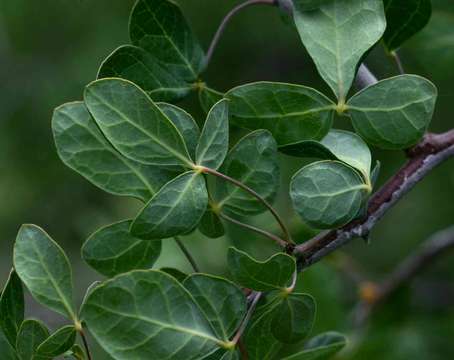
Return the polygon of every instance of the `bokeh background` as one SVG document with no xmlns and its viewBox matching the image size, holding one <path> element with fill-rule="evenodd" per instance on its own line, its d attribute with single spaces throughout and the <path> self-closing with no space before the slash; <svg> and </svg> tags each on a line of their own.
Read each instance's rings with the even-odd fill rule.
<svg viewBox="0 0 454 360">
<path fill-rule="evenodd" d="M 134 216 L 140 205 L 131 199 L 114 197 L 103 192 L 63 165 L 55 151 L 50 124 L 53 109 L 62 103 L 81 99 L 84 86 L 95 78 L 99 64 L 115 47 L 128 42 L 127 22 L 134 0 L 0 0 L 0 284 L 4 283 L 12 263 L 12 249 L 16 233 L 21 223 L 35 223 L 46 229 L 65 249 L 73 266 L 77 301 L 80 302 L 87 285 L 101 278 L 80 260 L 80 248 L 84 240 L 100 226 Z M 311 268 L 300 280 L 301 289 L 313 294 L 318 302 L 318 317 L 314 334 L 327 330 L 344 331 L 350 336 L 350 345 L 341 358 L 346 359 L 434 360 L 454 358 L 454 254 L 447 255 L 396 294 L 374 314 L 365 330 L 352 327 L 352 311 L 358 299 L 356 286 L 350 272 L 372 281 L 382 279 L 408 254 L 431 234 L 454 223 L 454 160 L 439 167 L 390 212 L 373 231 L 369 246 L 360 240 L 355 241 L 340 253 Z M 229 26 L 203 79 L 211 86 L 222 91 L 243 83 L 259 80 L 284 81 L 312 86 L 329 94 L 316 72 L 293 27 L 285 23 L 275 8 L 255 7 L 242 12 Z M 400 52 L 406 71 L 428 77 L 438 86 L 440 95 L 431 131 L 442 131 L 454 127 L 454 3 L 450 0 L 433 0 L 434 12 L 429 26 L 405 45 Z M 267 241 L 230 226 L 227 237 L 215 240 L 207 239 L 197 232 L 184 239 L 204 271 L 226 275 L 225 258 L 228 245 L 233 244 L 263 257 L 275 250 L 269 246 Z M 226 0 L 179 0 L 183 9 L 205 49 L 224 14 L 240 1 Z M 304 241 L 313 233 L 292 213 L 287 193 L 289 177 L 302 165 L 301 161 L 282 156 L 282 191 L 277 206 L 289 221 L 299 241 Z M 379 44 L 365 61 L 380 78 L 396 75 L 396 68 Z M 383 163 L 379 182 L 383 183 L 405 160 L 402 153 L 373 150 L 373 155 Z M 171 240 L 165 242 L 164 251 L 158 265 L 173 266 L 188 272 L 189 267 Z M 64 321 L 28 299 L 30 312 L 54 328 Z M 194 95 L 180 105 L 189 110 L 200 123 L 204 117 Z M 273 222 L 264 214 L 251 220 L 266 227 Z M 334 126 L 349 129 L 349 123 L 339 118 Z M 107 358 L 97 349 L 96 360 Z"/>
</svg>

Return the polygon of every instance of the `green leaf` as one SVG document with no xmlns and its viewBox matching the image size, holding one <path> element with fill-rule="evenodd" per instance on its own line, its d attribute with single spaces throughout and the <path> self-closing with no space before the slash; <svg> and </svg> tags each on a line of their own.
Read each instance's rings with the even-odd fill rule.
<svg viewBox="0 0 454 360">
<path fill-rule="evenodd" d="M 322 5 L 331 1 L 333 0 L 293 0 L 294 5 L 298 10 L 303 11 L 313 10 L 318 8 Z"/>
<path fill-rule="evenodd" d="M 372 187 L 375 187 L 376 184 L 380 173 L 381 167 L 381 162 L 377 160 L 375 165 L 371 173 L 371 183 Z"/>
<path fill-rule="evenodd" d="M 335 354 L 341 350 L 346 344 L 346 340 L 345 336 L 335 332 L 327 332 L 316 336 L 308 341 L 305 346 L 305 350 L 284 358 L 283 360 L 326 360 L 330 358 Z"/>
<path fill-rule="evenodd" d="M 224 94 L 216 90 L 209 88 L 204 84 L 200 86 L 198 94 L 199 98 L 199 101 L 203 111 L 207 114 L 211 108 L 218 102 L 223 98 Z"/>
<path fill-rule="evenodd" d="M 100 273 L 109 277 L 135 269 L 146 269 L 151 268 L 161 253 L 161 241 L 146 241 L 133 237 L 129 232 L 132 221 L 125 220 L 102 228 L 90 236 L 84 244 L 82 248 L 82 258 L 93 268 Z"/>
<path fill-rule="evenodd" d="M 189 113 L 182 109 L 174 105 L 165 103 L 157 103 L 158 106 L 162 111 L 173 123 L 181 134 L 186 144 L 188 150 L 191 156 L 195 158 L 196 148 L 199 140 L 200 134 L 200 130 L 197 124 L 193 118 Z"/>
<path fill-rule="evenodd" d="M 93 120 L 82 102 L 75 102 L 62 105 L 55 110 L 52 122 L 52 128 L 58 153 L 62 161 L 69 167 L 103 190 L 116 195 L 123 195 L 136 197 L 143 201 L 147 201 L 159 188 L 176 175 L 175 171 L 164 170 L 153 166 L 144 165 L 126 158 L 116 151 L 107 141 Z"/>
<path fill-rule="evenodd" d="M 37 356 L 36 351 L 38 347 L 49 335 L 48 331 L 44 324 L 37 320 L 31 319 L 26 319 L 22 324 L 20 328 L 18 333 L 16 346 L 18 356 L 20 360 L 43 360 L 47 359 L 50 360 L 49 358 L 41 356 Z"/>
<path fill-rule="evenodd" d="M 204 54 L 200 46 L 188 25 L 179 7 L 173 2 L 166 0 L 139 0 L 136 4 L 132 12 L 130 22 L 130 37 L 133 44 L 146 50 L 161 63 L 166 65 L 174 76 L 188 81 L 192 81 L 196 80 L 203 67 Z"/>
<path fill-rule="evenodd" d="M 258 193 L 263 198 L 272 204 L 275 199 L 280 182 L 280 172 L 277 153 L 277 146 L 276 142 L 270 133 L 266 130 L 257 130 L 243 137 L 230 151 L 220 171 L 221 172 L 241 182 Z M 215 192 L 216 207 L 224 211 L 242 216 L 256 215 L 266 210 L 264 206 L 254 197 L 238 187 L 223 180 L 217 178 Z"/>
<path fill-rule="evenodd" d="M 296 269 L 295 259 L 284 253 L 279 253 L 262 262 L 254 259 L 246 253 L 231 246 L 228 251 L 227 259 L 229 270 L 237 283 L 244 287 L 258 291 L 267 291 L 277 289 L 282 289 L 286 288 Z"/>
<path fill-rule="evenodd" d="M 307 294 L 292 293 L 282 299 L 276 310 L 272 321 L 271 328 L 272 332 L 276 339 L 284 343 L 292 344 L 300 341 L 307 337 L 311 331 L 315 320 L 316 308 L 316 304 L 314 298 Z"/>
<path fill-rule="evenodd" d="M 197 226 L 207 207 L 208 201 L 208 196 L 204 177 L 200 174 L 193 171 L 189 171 L 179 176 L 165 185 L 144 207 L 133 222 L 131 226 L 131 234 L 137 238 L 149 240 L 152 239 L 163 239 L 189 232 Z"/>
<path fill-rule="evenodd" d="M 247 309 L 246 298 L 241 289 L 231 282 L 223 278 L 202 274 L 195 274 L 188 277 L 184 280 L 183 285 L 191 294 L 210 323 L 219 339 L 228 342 L 230 338 L 238 328 L 246 313 Z"/>
<path fill-rule="evenodd" d="M 201 219 L 198 228 L 201 233 L 206 236 L 210 238 L 219 238 L 225 234 L 225 229 L 218 215 L 213 211 L 211 207 L 208 207 Z"/>
<path fill-rule="evenodd" d="M 17 360 L 17 357 L 14 349 L 9 342 L 3 332 L 1 328 L 0 329 L 0 353 L 2 356 L 2 360 Z M 15 343 L 14 346 L 15 348 Z"/>
<path fill-rule="evenodd" d="M 14 249 L 14 266 L 18 275 L 36 300 L 40 303 L 61 314 L 68 317 L 72 320 L 76 319 L 73 306 L 72 289 L 72 276 L 70 264 L 64 252 L 58 244 L 43 230 L 35 225 L 22 225 L 18 233 Z"/>
<path fill-rule="evenodd" d="M 341 103 L 343 103 L 355 77 L 357 66 L 363 56 L 382 36 L 386 27 L 386 23 L 382 0 L 333 0 L 322 5 L 319 9 L 308 12 L 301 11 L 296 7 L 294 13 L 294 20 L 301 39 L 314 61 L 319 73 L 331 88 Z"/>
<path fill-rule="evenodd" d="M 24 295 L 21 280 L 13 269 L 10 273 L 8 280 L 0 296 L 0 331 L 3 330 L 5 337 L 14 349 L 16 342 L 17 334 L 24 319 Z"/>
<path fill-rule="evenodd" d="M 77 360 L 84 360 L 86 359 L 84 350 L 83 350 L 81 346 L 77 344 L 76 344 L 72 346 L 71 350 L 70 350 L 64 354 L 64 358 L 68 358 L 71 357 Z"/>
<path fill-rule="evenodd" d="M 178 281 L 182 283 L 189 275 L 177 269 L 168 267 L 158 269 L 162 272 L 166 273 L 171 276 L 175 278 Z"/>
<path fill-rule="evenodd" d="M 106 352 L 117 360 L 144 359 L 154 360 L 167 359 L 199 359 L 215 351 L 221 342 L 216 336 L 211 326 L 191 296 L 177 280 L 170 276 L 161 272 L 152 270 L 145 271 L 141 270 L 120 275 L 96 288 L 90 295 L 82 310 L 82 317 L 91 333 Z"/>
<path fill-rule="evenodd" d="M 228 102 L 226 99 L 222 99 L 213 106 L 207 116 L 196 150 L 196 159 L 198 165 L 207 167 L 216 170 L 222 165 L 228 150 L 229 140 L 229 111 Z"/>
<path fill-rule="evenodd" d="M 239 350 L 227 350 L 221 349 L 203 359 L 204 360 L 241 360 L 241 358 Z"/>
<path fill-rule="evenodd" d="M 185 80 L 174 74 L 168 64 L 161 62 L 152 55 L 140 47 L 129 45 L 123 45 L 118 48 L 103 61 L 98 73 L 97 79 L 112 77 L 122 78 L 130 81 L 136 84 L 141 88 L 155 101 L 167 101 L 172 102 L 180 100 L 189 94 L 192 89 L 192 85 L 187 83 Z"/>
<path fill-rule="evenodd" d="M 347 106 L 355 129 L 367 142 L 380 148 L 393 150 L 404 149 L 416 144 L 421 139 L 428 127 L 433 115 L 437 94 L 437 88 L 428 80 L 416 75 L 403 75 L 383 80 L 363 90 L 350 99 Z"/>
<path fill-rule="evenodd" d="M 231 100 L 230 107 L 231 120 L 233 124 L 248 129 L 266 129 L 270 131 L 280 146 L 311 139 L 319 140 L 324 137 L 331 127 L 334 113 L 336 107 L 332 101 L 319 92 L 311 88 L 299 85 L 270 82 L 257 82 L 237 87 L 226 93 L 225 97 Z"/>
<path fill-rule="evenodd" d="M 384 0 L 387 24 L 386 32 L 383 37 L 385 45 L 389 51 L 393 51 L 399 48 L 406 41 L 425 27 L 428 23 L 431 17 L 432 11 L 432 7 L 431 0 Z"/>
<path fill-rule="evenodd" d="M 307 224 L 315 228 L 324 229 L 339 227 L 351 221 L 358 213 L 360 209 L 363 197 L 370 189 L 369 185 L 364 184 L 363 180 L 357 172 L 349 166 L 337 161 L 320 161 L 308 165 L 304 167 L 293 176 L 290 186 L 290 195 L 292 199 L 294 208 L 297 212 Z"/>
<path fill-rule="evenodd" d="M 91 83 L 86 87 L 84 95 L 85 103 L 91 114 L 105 136 L 120 153 L 133 160 L 146 164 L 152 165 L 171 166 L 178 165 L 191 166 L 192 162 L 183 139 L 176 127 L 150 98 L 147 94 L 134 84 L 126 80 L 110 78 L 98 80 Z"/>
<path fill-rule="evenodd" d="M 37 354 L 48 357 L 52 358 L 60 355 L 64 353 L 71 348 L 74 344 L 76 337 L 76 328 L 72 325 L 68 325 L 59 329 L 51 335 L 44 341 L 40 344 L 36 351 Z"/>
</svg>

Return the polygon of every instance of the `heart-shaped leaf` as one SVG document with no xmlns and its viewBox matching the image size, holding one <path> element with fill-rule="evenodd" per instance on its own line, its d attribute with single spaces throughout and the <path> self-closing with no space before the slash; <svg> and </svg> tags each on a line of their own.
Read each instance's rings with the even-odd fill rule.
<svg viewBox="0 0 454 360">
<path fill-rule="evenodd" d="M 32 319 L 26 319 L 22 324 L 19 331 L 16 344 L 17 354 L 20 360 L 50 360 L 50 357 L 41 356 L 37 355 L 36 351 L 38 347 L 42 342 L 48 338 L 49 334 L 48 329 L 40 321 Z"/>
<path fill-rule="evenodd" d="M 304 167 L 293 176 L 290 187 L 290 195 L 292 199 L 294 208 L 306 223 L 314 228 L 325 229 L 333 228 L 341 226 L 351 221 L 359 212 L 363 198 L 370 190 L 370 186 L 365 184 L 363 180 L 355 170 L 346 164 L 336 161 L 320 161 L 308 165 Z"/>
<path fill-rule="evenodd" d="M 23 225 L 20 229 L 17 236 L 14 248 L 14 266 L 17 273 L 32 295 L 38 302 L 63 315 L 68 317 L 72 320 L 76 319 L 73 306 L 72 289 L 73 289 L 71 268 L 68 260 L 65 254 L 59 245 L 43 230 L 35 225 Z"/>
<path fill-rule="evenodd" d="M 196 160 L 198 165 L 207 167 L 216 170 L 222 165 L 228 150 L 229 140 L 229 115 L 228 102 L 226 99 L 222 99 L 213 106 L 207 116 L 196 151 Z"/>
<path fill-rule="evenodd" d="M 223 166 L 220 171 L 225 174 L 241 182 L 258 193 L 263 198 L 271 203 L 275 199 L 280 182 L 280 173 L 277 154 L 277 145 L 271 134 L 265 130 L 257 130 L 243 137 L 230 151 Z M 255 215 L 260 213 L 266 210 L 262 204 L 257 201 L 257 199 L 238 187 L 221 179 L 216 179 L 215 198 L 217 203 L 216 207 L 224 211 L 242 216 Z"/>
<path fill-rule="evenodd" d="M 247 309 L 246 298 L 242 290 L 228 280 L 213 276 L 202 274 L 194 274 L 184 280 L 183 285 L 191 294 L 210 323 L 215 331 L 218 338 L 228 343 L 230 338 L 238 328 L 246 313 Z"/>
<path fill-rule="evenodd" d="M 355 129 L 367 142 L 380 148 L 394 150 L 407 148 L 417 143 L 425 133 L 432 118 L 437 96 L 437 88 L 429 81 L 419 76 L 413 75 L 403 75 L 383 80 L 363 90 L 350 99 L 348 103 L 348 108 Z"/>
<path fill-rule="evenodd" d="M 38 346 L 36 352 L 38 355 L 53 358 L 60 355 L 64 353 L 71 348 L 74 344 L 76 337 L 77 332 L 73 325 L 69 325 L 61 328 L 56 331 Z"/>
<path fill-rule="evenodd" d="M 149 97 L 146 93 L 134 84 L 126 80 L 111 78 L 94 81 L 87 86 L 84 94 L 85 104 L 96 122 L 105 136 L 120 153 L 131 159 L 145 164 L 154 165 L 170 166 L 175 165 L 192 166 L 192 162 L 182 136 L 175 126 L 169 119 Z"/>
<path fill-rule="evenodd" d="M 208 201 L 208 196 L 204 177 L 200 174 L 193 171 L 189 171 L 179 176 L 165 185 L 145 206 L 133 222 L 131 226 L 131 234 L 136 237 L 142 239 L 162 239 L 186 233 L 192 230 L 197 226 L 207 207 Z"/>
<path fill-rule="evenodd" d="M 431 17 L 432 11 L 432 7 L 431 0 L 384 0 L 387 24 L 386 32 L 383 37 L 385 44 L 389 51 L 393 51 L 397 49 L 406 41 L 425 27 L 428 23 Z"/>
<path fill-rule="evenodd" d="M 315 298 L 307 294 L 291 293 L 280 301 L 273 318 L 271 326 L 272 332 L 276 339 L 284 343 L 292 344 L 300 341 L 307 337 L 311 331 L 315 320 L 316 308 Z"/>
<path fill-rule="evenodd" d="M 0 296 L 0 327 L 9 343 L 14 348 L 16 344 L 16 340 L 19 329 L 24 319 L 24 296 L 22 284 L 20 279 L 14 270 L 11 270 L 8 280 Z"/>
<path fill-rule="evenodd" d="M 198 228 L 201 233 L 210 238 L 219 238 L 225 234 L 225 229 L 218 215 L 209 207 L 208 207 L 201 219 Z"/>
<path fill-rule="evenodd" d="M 383 2 L 379 0 L 332 0 L 322 5 L 316 10 L 305 12 L 295 7 L 294 14 L 294 20 L 301 39 L 315 63 L 319 73 L 331 88 L 341 103 L 345 101 L 348 92 L 355 77 L 357 66 L 363 56 L 383 35 L 386 25 Z"/>
<path fill-rule="evenodd" d="M 69 167 L 79 173 L 95 185 L 108 192 L 117 195 L 133 196 L 147 202 L 159 189 L 163 185 L 171 179 L 176 176 L 177 172 L 142 164 L 124 157 L 119 153 L 108 143 L 82 102 L 66 103 L 56 109 L 52 121 L 52 128 L 58 153 L 62 161 Z"/>
<path fill-rule="evenodd" d="M 100 273 L 109 277 L 135 269 L 146 269 L 151 268 L 161 253 L 161 241 L 146 241 L 133 237 L 129 232 L 132 221 L 126 220 L 105 227 L 97 231 L 89 237 L 82 247 L 82 258 L 93 268 Z"/>
<path fill-rule="evenodd" d="M 231 119 L 234 124 L 247 129 L 266 129 L 270 131 L 280 146 L 311 139 L 319 140 L 325 136 L 331 127 L 334 113 L 336 107 L 331 100 L 312 88 L 291 84 L 268 82 L 257 82 L 236 87 L 225 94 L 225 97 L 231 100 L 230 107 Z"/>
<path fill-rule="evenodd" d="M 192 81 L 196 80 L 203 67 L 204 54 L 199 44 L 188 25 L 179 7 L 174 2 L 166 0 L 139 0 L 136 4 L 132 12 L 130 22 L 130 37 L 133 44 L 146 50 L 156 58 L 158 62 L 166 65 L 174 76 L 187 81 Z"/>
<path fill-rule="evenodd" d="M 286 288 L 296 269 L 295 259 L 290 256 L 283 253 L 276 254 L 264 261 L 258 261 L 254 259 L 246 253 L 233 247 L 229 247 L 227 258 L 229 270 L 237 283 L 244 287 L 258 291 L 266 291 Z"/>
<path fill-rule="evenodd" d="M 305 346 L 305 349 L 302 351 L 292 355 L 284 358 L 283 360 L 326 360 L 331 358 L 335 354 L 341 350 L 346 344 L 346 337 L 338 333 L 332 332 L 327 332 L 316 336 L 308 341 Z"/>
<path fill-rule="evenodd" d="M 223 343 L 216 336 L 211 326 L 192 297 L 177 280 L 170 276 L 161 272 L 152 270 L 139 270 L 120 275 L 97 287 L 89 296 L 82 310 L 82 318 L 86 323 L 88 328 L 98 342 L 109 355 L 119 360 L 142 359 L 158 360 L 163 359 L 191 359 L 202 358 L 216 350 Z"/>
<path fill-rule="evenodd" d="M 199 101 L 203 111 L 207 114 L 211 108 L 218 102 L 223 98 L 224 94 L 207 86 L 204 84 L 199 87 Z"/>
</svg>

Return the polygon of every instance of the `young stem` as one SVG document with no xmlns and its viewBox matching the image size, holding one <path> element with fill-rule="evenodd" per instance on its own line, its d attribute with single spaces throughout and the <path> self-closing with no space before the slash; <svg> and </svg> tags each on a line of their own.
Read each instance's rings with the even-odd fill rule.
<svg viewBox="0 0 454 360">
<path fill-rule="evenodd" d="M 257 291 L 254 295 L 252 302 L 249 308 L 248 309 L 247 313 L 240 326 L 237 332 L 232 340 L 232 343 L 236 346 L 238 343 L 246 328 L 254 312 L 258 302 L 263 293 Z"/>
<path fill-rule="evenodd" d="M 269 238 L 273 240 L 279 245 L 282 247 L 286 247 L 287 244 L 288 243 L 279 237 L 271 233 L 259 228 L 253 226 L 242 222 L 228 216 L 220 212 L 219 217 L 227 221 L 247 229 L 262 235 Z"/>
<path fill-rule="evenodd" d="M 89 347 L 88 342 L 85 335 L 83 330 L 81 329 L 78 330 L 78 331 L 82 340 L 85 350 L 88 360 L 92 360 L 92 359 Z"/>
<path fill-rule="evenodd" d="M 203 172 L 218 177 L 235 185 L 239 187 L 254 197 L 269 210 L 276 220 L 281 228 L 285 236 L 285 240 L 287 244 L 293 244 L 290 233 L 285 224 L 275 209 L 263 198 L 255 191 L 239 181 L 232 178 L 213 169 L 204 167 L 200 170 Z"/>
<path fill-rule="evenodd" d="M 401 75 L 405 74 L 405 71 L 401 60 L 397 52 L 395 51 L 394 51 L 389 54 L 396 63 L 398 70 Z"/>
<path fill-rule="evenodd" d="M 178 236 L 175 236 L 174 239 L 176 243 L 185 256 L 195 272 L 200 272 L 199 268 L 196 263 L 195 260 L 190 253 L 181 240 Z"/>
<path fill-rule="evenodd" d="M 249 0 L 245 2 L 238 5 L 231 10 L 224 18 L 221 23 L 212 40 L 206 55 L 205 62 L 206 66 L 210 63 L 215 49 L 218 43 L 220 38 L 225 30 L 225 29 L 229 22 L 237 13 L 246 8 L 250 6 L 257 5 L 275 5 L 277 1 L 273 0 Z"/>
</svg>

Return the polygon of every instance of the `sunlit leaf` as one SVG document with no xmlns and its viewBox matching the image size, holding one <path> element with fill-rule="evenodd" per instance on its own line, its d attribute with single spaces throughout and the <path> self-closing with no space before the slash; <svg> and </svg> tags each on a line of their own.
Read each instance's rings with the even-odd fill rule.
<svg viewBox="0 0 454 360">
<path fill-rule="evenodd" d="M 61 328 L 52 334 L 44 341 L 39 345 L 36 351 L 37 354 L 51 358 L 58 356 L 64 353 L 72 347 L 75 341 L 76 337 L 76 330 L 73 325 L 69 325 Z"/>
<path fill-rule="evenodd" d="M 26 319 L 22 324 L 19 331 L 16 344 L 17 354 L 20 360 L 50 360 L 50 357 L 41 356 L 37 356 L 36 352 L 38 347 L 49 335 L 48 329 L 40 321 L 32 319 Z"/>
<path fill-rule="evenodd" d="M 3 333 L 10 344 L 14 348 L 16 344 L 17 333 L 24 319 L 24 295 L 21 281 L 15 271 L 11 270 L 8 280 L 0 296 L 0 329 Z"/>
</svg>

